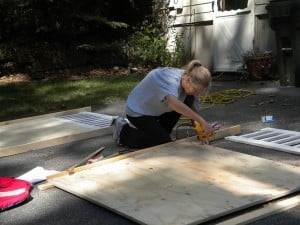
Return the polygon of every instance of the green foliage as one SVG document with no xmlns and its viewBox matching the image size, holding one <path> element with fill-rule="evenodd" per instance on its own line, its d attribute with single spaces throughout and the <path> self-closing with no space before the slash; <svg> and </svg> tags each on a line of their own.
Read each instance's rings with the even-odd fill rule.
<svg viewBox="0 0 300 225">
<path fill-rule="evenodd" d="M 257 58 L 264 57 L 266 54 L 261 51 L 258 49 L 253 49 L 255 50 L 245 52 L 242 56 L 243 60 L 243 64 L 246 65 L 251 61 Z"/>
<path fill-rule="evenodd" d="M 175 51 L 168 51 L 166 35 L 168 14 L 163 10 L 165 2 L 158 0 L 151 1 L 135 0 L 113 0 L 109 1 L 99 0 L 72 1 L 68 0 L 0 0 L 0 27 L 1 31 L 0 38 L 0 70 L 2 74 L 21 72 L 30 73 L 33 78 L 42 71 L 96 65 L 101 67 L 106 66 L 125 65 L 130 62 L 144 66 L 154 67 L 161 65 L 171 66 L 180 65 L 183 54 L 183 45 L 178 37 L 175 42 Z"/>
<path fill-rule="evenodd" d="M 62 0 L 0 0 L 0 70 L 1 74 L 19 72 L 29 72 L 33 73 L 37 71 L 54 68 L 75 67 L 95 64 L 102 66 L 108 63 L 112 65 L 119 64 L 121 59 L 119 45 L 116 49 L 116 44 L 121 39 L 127 37 L 130 26 L 136 26 L 145 16 L 151 12 L 150 1 L 134 0 L 127 1 L 115 0 L 108 1 L 102 0 L 82 0 L 78 1 Z M 93 49 L 85 48 L 93 45 Z M 106 46 L 111 46 L 109 52 Z"/>
<path fill-rule="evenodd" d="M 176 51 L 172 52 L 167 49 L 167 40 L 164 33 L 161 27 L 154 25 L 146 20 L 143 22 L 142 26 L 135 30 L 135 32 L 129 37 L 124 45 L 123 49 L 125 54 L 128 58 L 128 61 L 132 62 L 136 64 L 140 64 L 145 65 L 150 67 L 163 66 L 176 66 L 181 65 L 182 60 L 184 55 L 184 47 L 180 37 L 176 37 L 175 50 Z"/>
<path fill-rule="evenodd" d="M 263 52 L 259 49 L 253 49 L 255 50 L 245 52 L 242 56 L 243 60 L 243 62 L 241 66 L 238 70 L 242 75 L 242 79 L 250 79 L 254 80 L 267 79 L 278 79 L 277 72 L 275 66 L 276 63 L 275 56 L 272 52 Z"/>
<path fill-rule="evenodd" d="M 103 39 L 110 39 L 112 33 L 116 32 L 118 29 L 122 30 L 132 23 L 132 21 L 126 18 L 123 13 L 122 18 L 120 18 L 116 15 L 112 16 L 114 13 L 114 9 L 113 5 L 117 5 L 118 1 L 106 2 L 108 1 L 90 0 L 82 1 L 56 0 L 2 0 L 0 3 L 0 15 L 4 23 L 1 23 L 1 39 L 12 38 L 19 41 L 33 41 L 40 40 L 47 41 L 67 39 L 68 41 L 76 35 L 96 34 Z M 138 8 L 130 8 L 131 3 L 127 2 L 125 7 L 135 15 L 135 11 L 140 9 Z M 106 32 L 102 32 L 104 28 Z M 128 10 L 122 10 L 126 12 Z"/>
<path fill-rule="evenodd" d="M 140 25 L 134 29 L 134 31 L 123 45 L 123 51 L 129 62 L 142 65 L 151 67 L 162 66 L 181 66 L 185 55 L 183 43 L 181 37 L 176 37 L 175 42 L 171 44 L 175 46 L 171 52 L 169 49 L 167 37 L 168 27 L 168 11 L 164 10 L 166 2 L 159 0 L 154 0 L 152 4 L 152 14 L 146 18 L 148 19 L 142 21 Z"/>
</svg>

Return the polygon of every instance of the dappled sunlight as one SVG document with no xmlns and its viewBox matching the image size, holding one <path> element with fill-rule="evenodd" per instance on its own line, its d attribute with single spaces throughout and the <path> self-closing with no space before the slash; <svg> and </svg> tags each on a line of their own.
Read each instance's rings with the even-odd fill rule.
<svg viewBox="0 0 300 225">
<path fill-rule="evenodd" d="M 230 171 L 222 171 L 221 177 L 219 178 L 222 178 L 215 183 L 218 187 L 223 189 L 237 196 L 241 196 L 250 195 L 266 197 L 279 194 L 283 191 L 288 191 L 285 189 L 280 189 L 278 190 L 276 185 L 268 184 L 270 183 L 266 182 L 259 181 L 254 178 L 249 177 L 244 175 L 234 173 Z M 214 171 L 210 172 L 210 177 L 217 177 L 220 172 L 221 171 Z"/>
<path fill-rule="evenodd" d="M 161 145 L 130 157 L 114 162 L 95 164 L 93 168 L 81 171 L 75 174 L 53 179 L 52 182 L 59 187 L 95 203 L 113 209 L 122 214 L 128 215 L 138 220 L 147 223 L 155 218 L 154 223 L 172 224 L 175 220 L 178 223 L 196 221 L 238 210 L 241 208 L 284 195 L 299 187 L 300 171 L 295 167 L 281 164 L 260 158 L 239 153 L 211 146 L 202 145 L 193 141 L 178 141 L 171 144 Z M 168 217 L 164 215 L 173 215 Z"/>
<path fill-rule="evenodd" d="M 0 101 L 1 107 L 0 115 L 3 119 L 8 118 L 22 118 L 27 116 L 38 115 L 56 111 L 94 105 L 98 106 L 115 101 L 123 101 L 127 96 L 129 91 L 141 80 L 144 75 L 140 74 L 135 76 L 130 76 L 120 75 L 104 77 L 98 77 L 87 79 L 73 81 L 69 79 L 63 80 L 56 80 L 49 82 L 39 82 L 21 83 L 17 85 L 0 85 L 1 96 Z"/>
<path fill-rule="evenodd" d="M 88 128 L 86 127 L 80 126 L 57 119 L 53 117 L 48 118 L 44 118 L 25 121 L 19 123 L 15 123 L 3 126 L 0 126 L 0 131 L 1 135 L 0 140 L 0 148 L 5 148 L 13 146 L 23 145 L 41 141 L 44 141 L 52 139 L 88 131 L 93 130 L 92 128 Z"/>
<path fill-rule="evenodd" d="M 257 88 L 255 91 L 256 94 L 275 94 L 279 93 L 280 90 L 279 87 L 264 87 L 260 88 Z"/>
<path fill-rule="evenodd" d="M 98 185 L 94 183 L 96 182 L 90 181 L 86 181 L 84 182 L 80 182 L 76 184 L 78 185 L 74 186 L 74 191 L 77 191 L 84 190 L 84 192 L 94 192 L 98 187 L 96 186 Z"/>
<path fill-rule="evenodd" d="M 280 179 L 284 185 L 288 181 L 289 177 L 281 177 L 277 178 L 277 173 L 279 174 L 282 169 L 298 175 L 295 171 L 295 168 L 289 166 L 282 168 L 275 165 L 275 169 L 269 166 L 275 163 L 273 162 L 264 160 L 246 155 L 238 154 L 239 158 L 235 157 L 236 153 L 228 150 L 228 154 L 215 154 L 210 150 L 206 150 L 205 147 L 200 145 L 199 150 L 205 152 L 201 152 L 201 157 L 197 158 L 192 154 L 185 154 L 183 149 L 178 151 L 175 156 L 170 152 L 164 156 L 154 157 L 151 159 L 144 159 L 142 164 L 152 162 L 160 166 L 160 169 L 166 170 L 171 168 L 172 177 L 176 178 L 177 176 L 179 182 L 185 182 L 185 184 L 194 184 L 192 183 L 202 181 L 213 184 L 235 195 L 259 195 L 263 196 L 274 195 L 286 190 L 285 188 L 280 188 L 276 190 L 276 185 L 269 183 L 267 178 L 264 177 L 270 174 L 275 178 Z M 171 161 L 175 168 L 169 164 L 163 163 L 164 162 Z M 187 143 L 184 149 L 189 148 Z M 176 168 L 181 168 L 177 170 Z"/>
</svg>

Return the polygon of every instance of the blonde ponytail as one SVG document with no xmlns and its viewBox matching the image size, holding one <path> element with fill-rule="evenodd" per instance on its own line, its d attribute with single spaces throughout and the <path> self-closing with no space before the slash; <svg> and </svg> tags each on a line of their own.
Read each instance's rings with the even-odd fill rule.
<svg viewBox="0 0 300 225">
<path fill-rule="evenodd" d="M 208 91 L 209 88 L 211 84 L 211 74 L 209 70 L 205 67 L 203 66 L 199 60 L 193 60 L 189 62 L 186 69 L 186 75 L 191 78 L 190 79 L 192 84 L 195 88 L 200 88 L 206 91 Z"/>
<path fill-rule="evenodd" d="M 186 72 L 189 73 L 195 68 L 198 67 L 202 66 L 201 62 L 198 60 L 193 60 L 189 62 L 187 66 Z"/>
</svg>

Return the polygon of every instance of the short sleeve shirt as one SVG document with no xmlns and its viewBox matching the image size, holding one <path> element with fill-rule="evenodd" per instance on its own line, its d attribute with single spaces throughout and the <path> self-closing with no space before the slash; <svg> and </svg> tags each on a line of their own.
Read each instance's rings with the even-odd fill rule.
<svg viewBox="0 0 300 225">
<path fill-rule="evenodd" d="M 155 69 L 149 72 L 143 80 L 132 90 L 128 96 L 126 103 L 126 114 L 133 117 L 138 116 L 146 115 L 153 116 L 158 116 L 166 112 L 173 111 L 167 105 L 165 98 L 168 95 L 172 95 L 176 96 L 179 100 L 184 101 L 186 94 L 183 90 L 181 86 L 181 80 L 184 70 L 176 68 L 166 67 Z"/>
</svg>

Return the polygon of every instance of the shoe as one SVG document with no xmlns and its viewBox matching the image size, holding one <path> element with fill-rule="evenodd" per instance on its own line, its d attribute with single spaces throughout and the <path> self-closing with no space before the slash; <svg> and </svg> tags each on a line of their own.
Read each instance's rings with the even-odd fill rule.
<svg viewBox="0 0 300 225">
<path fill-rule="evenodd" d="M 118 144 L 122 144 L 120 142 L 120 134 L 122 129 L 124 125 L 128 124 L 128 120 L 126 118 L 122 117 L 119 117 L 114 121 L 115 129 L 113 133 L 113 138 Z"/>
</svg>

